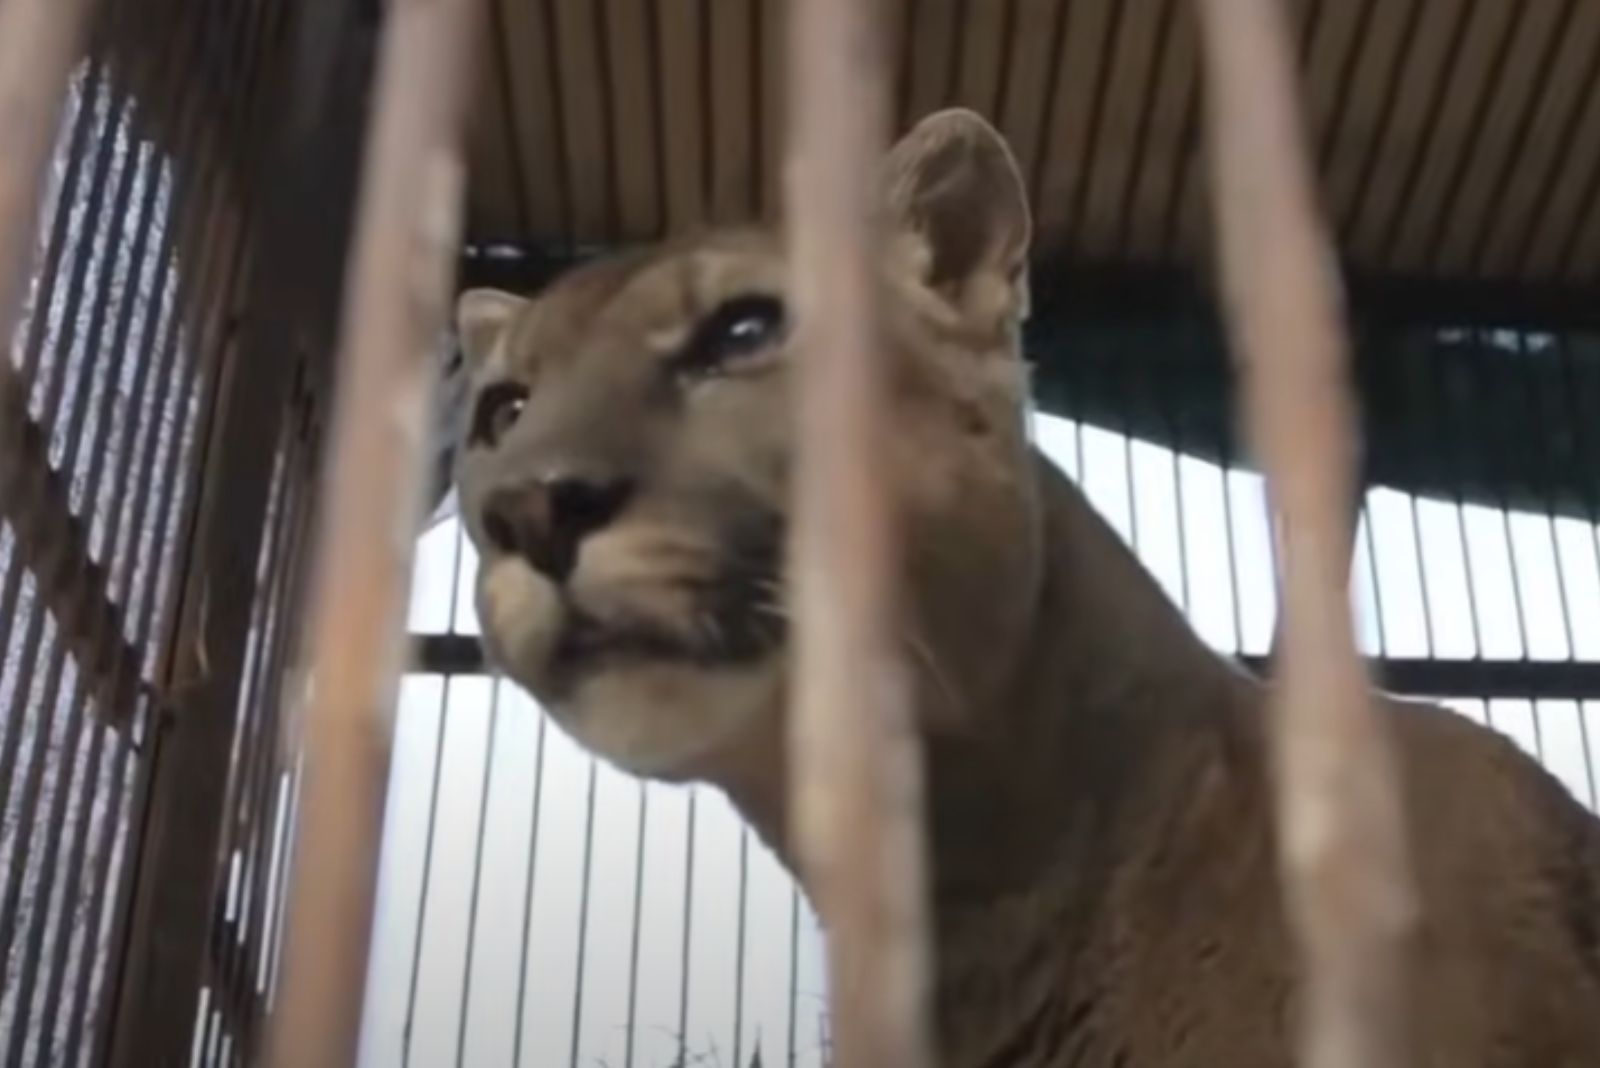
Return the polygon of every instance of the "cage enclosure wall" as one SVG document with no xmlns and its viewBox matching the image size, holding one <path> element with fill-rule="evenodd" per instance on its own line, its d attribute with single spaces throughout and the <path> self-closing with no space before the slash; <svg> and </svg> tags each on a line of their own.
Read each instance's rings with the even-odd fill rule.
<svg viewBox="0 0 1600 1068">
<path fill-rule="evenodd" d="M 6 1064 L 255 1064 L 272 1006 L 299 771 L 303 623 L 338 320 L 383 4 L 352 0 L 104 0 L 90 4 L 38 202 L 0 232 L 29 234 L 9 337 L 0 422 L 0 1051 Z M 1443 697 L 1515 739 L 1594 807 L 1600 701 L 1600 8 L 1579 2 L 1300 0 L 1288 5 L 1305 85 L 1310 148 L 1349 300 L 1364 444 L 1352 573 L 1360 644 L 1379 683 L 1402 693 Z M 714 1050 L 725 1061 L 819 1065 L 827 1041 L 820 941 L 809 905 L 714 792 L 640 784 L 579 753 L 522 693 L 487 676 L 469 586 L 472 552 L 449 510 L 422 537 L 408 622 L 417 654 L 402 683 L 360 1064 L 674 1064 Z M 893 135 L 942 105 L 967 105 L 991 119 L 1018 153 L 1039 234 L 1024 345 L 1033 367 L 1036 438 L 1120 531 L 1209 643 L 1259 670 L 1270 668 L 1278 600 L 1260 478 L 1244 459 L 1211 274 L 1197 25 L 1185 0 L 889 0 L 884 4 Z M 565 267 L 700 225 L 775 216 L 780 207 L 789 5 L 781 0 L 492 0 L 474 81 L 461 281 L 535 292 Z"/>
</svg>

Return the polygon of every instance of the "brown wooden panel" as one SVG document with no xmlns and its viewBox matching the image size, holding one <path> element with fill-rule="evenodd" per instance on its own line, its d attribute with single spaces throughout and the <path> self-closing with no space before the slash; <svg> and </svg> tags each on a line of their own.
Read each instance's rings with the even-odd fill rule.
<svg viewBox="0 0 1600 1068">
<path fill-rule="evenodd" d="M 604 4 L 610 43 L 611 96 L 614 136 L 612 147 L 618 203 L 617 227 L 622 241 L 643 241 L 659 236 L 664 224 L 656 107 L 656 88 L 653 81 L 654 61 L 648 8 L 657 0 L 594 0 Z"/>
<path fill-rule="evenodd" d="M 1326 162 L 1320 146 L 1330 143 L 1338 128 L 1344 101 L 1344 87 L 1349 71 L 1358 60 L 1364 23 L 1371 15 L 1371 10 L 1384 0 L 1323 0 L 1317 7 L 1314 20 L 1308 29 L 1309 47 L 1303 65 L 1306 121 L 1311 145 L 1318 154 L 1319 168 Z"/>
<path fill-rule="evenodd" d="M 1554 0 L 1525 4 L 1503 77 L 1486 113 L 1483 127 L 1470 155 L 1462 161 L 1462 179 L 1456 199 L 1444 207 L 1452 216 L 1442 228 L 1435 246 L 1428 250 L 1430 267 L 1445 275 L 1468 273 L 1473 242 L 1499 207 L 1497 203 L 1502 166 L 1514 154 L 1520 155 L 1523 125 L 1535 101 L 1532 94 L 1543 84 L 1555 57 L 1561 36 L 1570 31 L 1570 19 L 1563 20 L 1563 9 L 1569 17 L 1574 6 Z"/>
<path fill-rule="evenodd" d="M 572 237 L 582 243 L 605 241 L 614 237 L 616 211 L 609 131 L 612 111 L 610 83 L 605 71 L 610 62 L 609 43 L 601 34 L 604 6 L 589 0 L 552 0 L 556 44 L 555 65 L 560 81 L 571 198 Z"/>
<path fill-rule="evenodd" d="M 1600 90 L 1600 5 L 1579 1 L 1570 31 L 1565 34 L 1522 152 L 1512 167 L 1510 180 L 1493 212 L 1492 227 L 1475 267 L 1483 275 L 1504 275 L 1518 268 L 1520 255 L 1540 215 L 1547 190 L 1568 157 L 1573 132 L 1583 110 Z"/>
<path fill-rule="evenodd" d="M 754 119 L 759 104 L 760 83 L 753 68 L 756 41 L 755 12 L 760 0 L 709 0 L 709 57 L 711 136 L 709 216 L 714 223 L 725 224 L 748 220 L 754 213 L 756 150 Z"/>
<path fill-rule="evenodd" d="M 518 178 L 516 135 L 507 107 L 504 62 L 504 37 L 492 27 L 481 43 L 476 87 L 468 117 L 468 156 L 471 173 L 465 234 L 473 241 L 516 240 L 526 238 L 526 224 L 520 200 L 523 194 Z"/>
<path fill-rule="evenodd" d="M 957 61 L 961 41 L 956 22 L 961 0 L 908 0 L 911 10 L 911 37 L 912 59 L 905 108 L 907 126 L 929 113 L 947 105 L 952 101 L 959 76 Z"/>
<path fill-rule="evenodd" d="M 509 63 L 507 68 L 511 115 L 532 236 L 537 240 L 558 241 L 568 236 L 568 179 L 558 102 L 560 89 L 551 63 L 552 43 L 546 9 L 542 0 L 496 0 L 495 6 Z"/>
<path fill-rule="evenodd" d="M 1365 131 L 1366 139 L 1351 151 L 1361 153 L 1358 186 L 1351 199 L 1335 201 L 1341 240 L 1360 262 L 1374 262 L 1386 246 L 1407 172 L 1417 155 L 1429 150 L 1425 142 L 1431 117 L 1438 111 L 1452 54 L 1468 24 L 1470 0 L 1429 0 L 1423 5 L 1410 48 L 1396 74 L 1396 89 L 1392 105 L 1376 116 L 1376 125 Z"/>
<path fill-rule="evenodd" d="M 1393 246 L 1375 267 L 1408 272 L 1419 270 L 1451 187 L 1456 180 L 1478 118 L 1475 110 L 1483 94 L 1499 91 L 1502 86 L 1489 84 L 1497 53 L 1505 46 L 1508 34 L 1515 32 L 1514 19 L 1517 5 L 1502 3 L 1479 3 L 1476 7 L 1446 92 L 1434 135 L 1424 147 L 1425 161 L 1418 182 L 1412 187 Z"/>
<path fill-rule="evenodd" d="M 1076 235 L 1066 231 L 1073 223 L 1081 181 L 1086 177 L 1097 90 L 1109 59 L 1106 44 L 1113 21 L 1113 5 L 1106 0 L 1076 0 L 1070 5 L 1062 47 L 1056 60 L 1062 65 L 1051 107 L 1052 116 L 1047 143 L 1040 160 L 1039 195 L 1039 221 L 1045 235 L 1041 245 L 1051 248 L 1074 245 Z"/>
<path fill-rule="evenodd" d="M 1016 13 L 1011 25 L 1010 58 L 1002 91 L 1003 102 L 995 117 L 997 126 L 1008 141 L 1029 187 L 1036 215 L 1038 191 L 1032 184 L 1055 64 L 1058 30 L 1064 23 L 1066 0 L 1016 0 Z"/>
<path fill-rule="evenodd" d="M 970 108 L 991 119 L 999 113 L 1001 89 L 1010 46 L 1009 22 L 1014 15 L 1016 0 L 970 0 L 964 6 L 956 33 L 956 46 L 958 50 L 954 97 L 949 103 Z"/>
<path fill-rule="evenodd" d="M 1364 166 L 1390 120 L 1401 73 L 1415 57 L 1420 35 L 1414 33 L 1413 19 L 1417 18 L 1424 0 L 1383 0 L 1374 8 L 1361 39 L 1351 77 L 1343 89 L 1344 100 L 1334 125 L 1329 130 L 1331 148 L 1323 162 L 1324 207 L 1328 218 L 1337 226 L 1358 212 L 1364 184 L 1370 176 Z M 1411 55 L 1401 51 L 1410 37 Z"/>
<path fill-rule="evenodd" d="M 1081 240 L 1084 251 L 1092 258 L 1116 258 L 1122 241 L 1122 208 L 1128 186 L 1135 180 L 1134 169 L 1145 131 L 1142 116 L 1151 105 L 1156 86 L 1151 72 L 1160 51 L 1166 50 L 1175 11 L 1170 0 L 1123 0 L 1121 17 L 1110 56 L 1111 66 L 1085 193 Z"/>
<path fill-rule="evenodd" d="M 664 122 L 662 138 L 667 185 L 668 230 L 677 233 L 701 224 L 706 218 L 708 184 L 706 150 L 709 139 L 709 112 L 706 57 L 703 53 L 704 32 L 710 0 L 676 0 L 671 4 L 657 0 L 656 26 L 659 37 L 662 113 Z"/>
</svg>

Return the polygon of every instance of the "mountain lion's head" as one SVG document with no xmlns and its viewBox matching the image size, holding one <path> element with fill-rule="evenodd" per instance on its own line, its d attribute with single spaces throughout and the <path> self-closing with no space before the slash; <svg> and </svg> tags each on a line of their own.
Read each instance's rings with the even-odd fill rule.
<svg viewBox="0 0 1600 1068">
<path fill-rule="evenodd" d="M 473 397 L 457 468 L 462 513 L 481 560 L 476 590 L 486 646 L 497 665 L 526 688 L 585 746 L 633 772 L 667 778 L 712 777 L 753 738 L 780 735 L 787 667 L 784 559 L 794 437 L 794 382 L 787 307 L 788 269 L 781 232 L 743 229 L 705 234 L 583 265 L 531 300 L 492 290 L 471 290 L 460 298 L 458 331 L 471 368 Z M 1025 373 L 1017 351 L 1030 223 L 1022 184 L 1008 149 L 989 124 L 968 111 L 948 111 L 927 118 L 894 147 L 885 168 L 884 353 L 892 375 L 893 485 L 906 539 L 904 640 L 928 730 L 960 729 L 963 712 L 988 698 L 1012 664 L 1028 623 L 1039 563 L 1037 504 L 1025 422 Z"/>
</svg>

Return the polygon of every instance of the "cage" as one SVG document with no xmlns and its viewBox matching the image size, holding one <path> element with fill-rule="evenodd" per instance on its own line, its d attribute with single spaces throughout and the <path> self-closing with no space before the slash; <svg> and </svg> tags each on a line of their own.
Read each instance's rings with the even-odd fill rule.
<svg viewBox="0 0 1600 1068">
<path fill-rule="evenodd" d="M 115 0 L 53 5 L 0 0 L 0 28 L 60 23 L 65 91 L 39 191 L 18 208 L 0 194 L 0 254 L 21 256 L 15 329 L 0 276 L 0 330 L 11 331 L 0 378 L 0 1045 L 7 1065 L 257 1064 L 276 1005 L 302 775 L 313 545 L 326 512 L 341 312 L 359 301 L 347 271 L 385 115 L 380 49 L 402 6 L 358 0 Z M 1292 12 L 1312 159 L 1347 290 L 1363 443 L 1351 577 L 1361 649 L 1387 689 L 1440 699 L 1511 736 L 1596 810 L 1600 715 L 1600 8 L 1575 1 L 1296 0 Z M 824 955 L 816 915 L 777 862 L 710 789 L 641 783 L 581 753 L 511 684 L 491 677 L 467 587 L 474 560 L 445 490 L 460 363 L 449 338 L 437 347 L 433 517 L 416 539 L 406 672 L 399 691 L 358 1057 L 360 1065 L 823 1065 L 829 1042 Z M 1035 439 L 1080 484 L 1212 646 L 1269 671 L 1280 626 L 1276 548 L 1263 480 L 1236 425 L 1239 388 L 1210 274 L 1200 35 L 1184 0 L 885 0 L 886 74 L 895 129 L 951 103 L 987 114 L 1017 151 L 1040 230 L 1024 349 L 1034 371 Z M 771 217 L 781 209 L 790 4 L 781 0 L 485 0 L 476 65 L 432 68 L 463 100 L 467 172 L 456 282 L 534 292 L 569 265 L 696 226 Z M 0 40 L 0 93 L 26 86 L 23 50 Z M 447 21 L 474 5 L 429 4 Z"/>
</svg>

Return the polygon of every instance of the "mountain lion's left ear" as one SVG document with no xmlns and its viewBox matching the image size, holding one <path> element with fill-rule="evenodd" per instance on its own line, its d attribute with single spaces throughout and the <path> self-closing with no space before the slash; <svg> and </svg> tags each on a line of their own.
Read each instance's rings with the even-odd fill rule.
<svg viewBox="0 0 1600 1068">
<path fill-rule="evenodd" d="M 965 109 L 948 109 L 924 118 L 892 148 L 887 161 L 886 190 L 891 226 L 920 240 L 925 281 L 969 317 L 1017 321 L 1026 315 L 1026 263 L 1031 235 L 1031 221 L 1023 183 L 1013 156 L 1000 134 L 978 114 Z"/>
<path fill-rule="evenodd" d="M 525 298 L 495 289 L 480 288 L 462 292 L 457 303 L 456 328 L 462 351 L 469 368 L 477 368 L 485 362 L 514 317 L 528 302 Z"/>
</svg>

